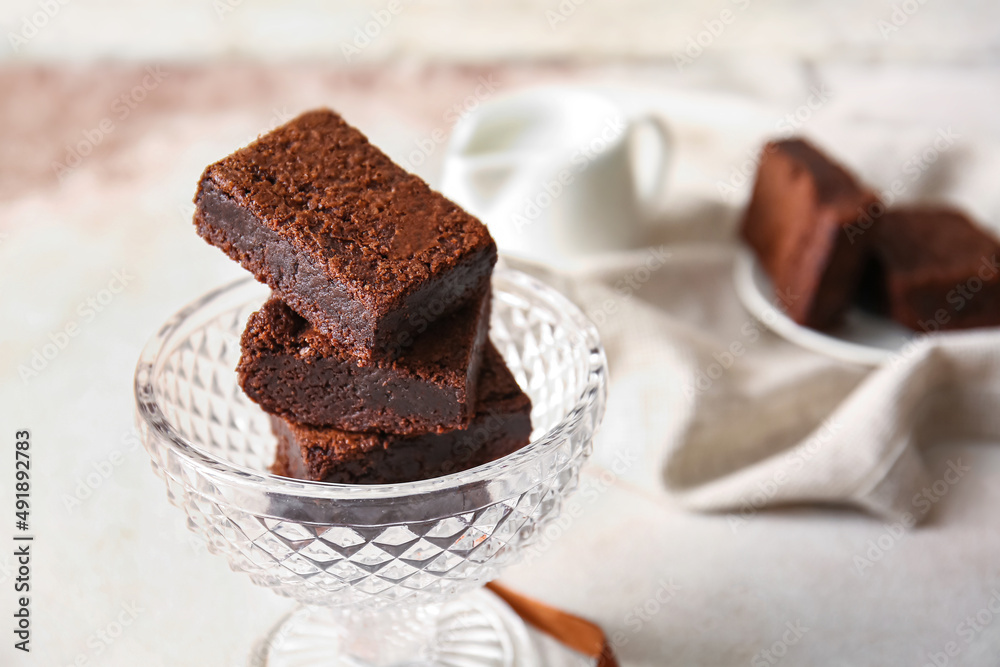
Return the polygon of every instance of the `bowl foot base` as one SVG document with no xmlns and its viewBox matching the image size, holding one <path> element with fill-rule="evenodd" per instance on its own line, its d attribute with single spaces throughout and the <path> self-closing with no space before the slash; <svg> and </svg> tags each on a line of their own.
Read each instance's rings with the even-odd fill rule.
<svg viewBox="0 0 1000 667">
<path fill-rule="evenodd" d="M 381 630 L 370 632 L 375 637 L 359 638 L 344 627 L 343 616 L 323 608 L 301 607 L 282 619 L 255 648 L 249 663 L 252 667 L 536 667 L 540 664 L 536 647 L 521 619 L 504 603 L 488 591 L 480 590 L 444 604 L 432 612 L 424 631 L 419 620 L 406 627 L 382 626 Z M 409 635 L 396 642 L 389 635 Z M 378 655 L 366 654 L 366 647 Z M 426 637 L 413 636 L 426 633 Z"/>
</svg>

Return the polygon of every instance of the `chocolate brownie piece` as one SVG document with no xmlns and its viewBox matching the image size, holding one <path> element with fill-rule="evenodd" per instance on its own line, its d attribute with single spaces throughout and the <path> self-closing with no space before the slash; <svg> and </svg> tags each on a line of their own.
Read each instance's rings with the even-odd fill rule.
<svg viewBox="0 0 1000 667">
<path fill-rule="evenodd" d="M 530 417 L 531 401 L 518 386 L 497 350 L 490 343 L 485 351 L 479 384 L 479 397 L 475 416 L 468 427 L 444 433 L 409 436 L 374 433 L 354 433 L 331 428 L 310 426 L 272 417 L 272 429 L 279 440 L 273 472 L 283 476 L 316 481 L 357 484 L 392 484 L 432 478 L 474 467 L 512 453 L 529 442 L 531 429 Z"/>
<path fill-rule="evenodd" d="M 751 200 L 742 222 L 742 235 L 756 253 L 788 315 L 798 323 L 818 329 L 831 328 L 840 322 L 857 287 L 872 238 L 865 225 L 872 208 L 880 205 L 875 195 L 857 182 L 853 176 L 803 139 L 791 139 L 767 144 L 763 150 Z"/>
<path fill-rule="evenodd" d="M 273 297 L 251 316 L 241 339 L 242 355 L 237 371 L 245 394 L 269 413 L 314 426 L 329 426 L 348 431 L 377 431 L 399 434 L 442 432 L 466 426 L 473 417 L 482 350 L 488 335 L 490 298 L 488 291 L 435 323 L 396 359 L 362 366 L 343 348 L 315 329 L 280 299 Z"/>
<path fill-rule="evenodd" d="M 882 278 L 883 299 L 892 318 L 900 323 L 917 331 L 931 331 L 1000 325 L 1000 242 L 959 211 L 941 207 L 914 207 L 888 210 L 874 225 L 874 253 Z"/>
<path fill-rule="evenodd" d="M 332 110 L 316 110 L 302 115 L 204 170 L 197 193 L 194 220 L 200 235 L 243 265 L 324 334 L 329 335 L 362 361 L 395 356 L 430 322 L 450 312 L 485 288 L 496 260 L 496 246 L 483 224 L 393 162 Z"/>
</svg>

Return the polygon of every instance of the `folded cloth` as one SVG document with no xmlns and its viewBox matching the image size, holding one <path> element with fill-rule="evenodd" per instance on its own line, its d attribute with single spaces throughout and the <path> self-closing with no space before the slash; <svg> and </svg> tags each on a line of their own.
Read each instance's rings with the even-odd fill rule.
<svg viewBox="0 0 1000 667">
<path fill-rule="evenodd" d="M 611 381 L 608 413 L 599 439 L 598 460 L 609 464 L 609 456 L 632 463 L 626 476 L 648 487 L 660 489 L 690 509 L 731 512 L 736 523 L 768 506 L 805 503 L 844 504 L 860 508 L 887 520 L 913 524 L 919 522 L 935 500 L 920 449 L 938 434 L 1000 437 L 1000 330 L 985 329 L 918 337 L 878 369 L 857 366 L 804 350 L 776 336 L 744 309 L 735 295 L 732 272 L 736 243 L 676 244 L 640 250 L 567 274 L 514 262 L 517 267 L 538 274 L 573 298 L 598 326 L 608 354 Z M 949 475 L 962 473 L 959 461 Z"/>
</svg>

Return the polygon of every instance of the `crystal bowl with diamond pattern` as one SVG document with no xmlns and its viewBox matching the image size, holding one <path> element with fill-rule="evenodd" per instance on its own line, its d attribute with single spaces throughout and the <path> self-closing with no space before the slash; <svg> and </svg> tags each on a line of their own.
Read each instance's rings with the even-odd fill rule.
<svg viewBox="0 0 1000 667">
<path fill-rule="evenodd" d="M 253 582 L 307 605 L 287 619 L 256 652 L 258 664 L 433 665 L 530 665 L 533 660 L 520 622 L 482 592 L 468 595 L 499 575 L 559 513 L 562 500 L 577 484 L 580 467 L 591 451 L 593 434 L 603 415 L 606 390 L 606 361 L 595 329 L 576 307 L 554 290 L 520 272 L 498 269 L 493 278 L 493 307 L 490 337 L 533 403 L 531 443 L 498 461 L 442 477 L 396 485 L 344 485 L 293 480 L 268 474 L 276 449 L 267 416 L 241 392 L 235 371 L 240 353 L 239 339 L 248 317 L 270 296 L 267 288 L 247 278 L 213 291 L 172 317 L 145 347 L 135 374 L 137 421 L 155 473 L 165 481 L 170 502 L 186 512 L 188 528 L 204 539 L 210 551 L 225 557 L 234 571 L 247 573 Z"/>
</svg>

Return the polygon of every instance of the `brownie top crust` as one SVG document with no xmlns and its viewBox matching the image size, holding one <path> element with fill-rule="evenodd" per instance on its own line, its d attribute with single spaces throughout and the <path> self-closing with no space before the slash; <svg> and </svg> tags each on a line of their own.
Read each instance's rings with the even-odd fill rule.
<svg viewBox="0 0 1000 667">
<path fill-rule="evenodd" d="M 891 270 L 907 273 L 940 274 L 949 276 L 954 272 L 976 271 L 983 261 L 993 260 L 1000 251 L 1000 241 L 973 222 L 961 211 L 945 207 L 890 208 L 877 223 L 876 249 L 880 257 Z"/>
<path fill-rule="evenodd" d="M 375 310 L 411 292 L 429 277 L 450 269 L 470 254 L 491 249 L 495 256 L 495 246 L 484 224 L 432 189 L 422 179 L 402 169 L 333 111 L 323 109 L 305 113 L 205 169 L 196 200 L 207 194 L 229 198 L 326 268 L 327 273 L 339 277 L 359 300 Z"/>
<path fill-rule="evenodd" d="M 782 153 L 796 163 L 798 167 L 807 171 L 812 177 L 818 203 L 827 204 L 848 200 L 852 203 L 856 202 L 860 195 L 867 194 L 851 173 L 825 155 L 810 143 L 802 139 L 797 138 L 768 143 L 766 151 Z"/>
</svg>

